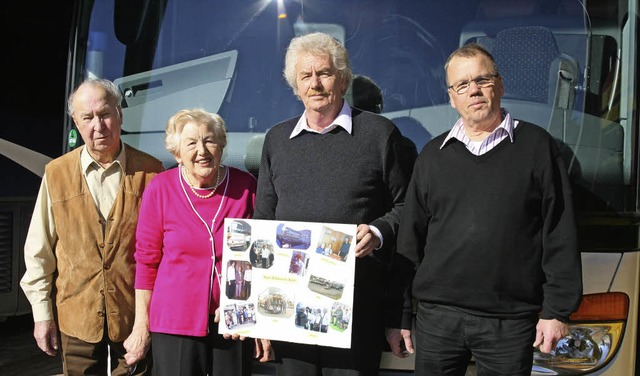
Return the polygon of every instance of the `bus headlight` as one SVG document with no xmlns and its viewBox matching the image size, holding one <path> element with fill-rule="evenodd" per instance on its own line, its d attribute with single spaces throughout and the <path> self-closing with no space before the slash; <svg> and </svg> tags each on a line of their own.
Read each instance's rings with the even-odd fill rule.
<svg viewBox="0 0 640 376">
<path fill-rule="evenodd" d="M 624 333 L 628 313 L 629 297 L 623 293 L 616 292 L 584 295 L 580 307 L 571 317 L 571 321 L 569 326 L 570 334 L 560 340 L 551 354 L 543 354 L 537 348 L 534 353 L 534 360 L 532 375 L 579 375 L 592 372 L 604 366 L 612 359 L 619 347 Z"/>
<path fill-rule="evenodd" d="M 560 340 L 555 351 L 555 356 L 567 359 L 579 359 L 580 362 L 584 362 L 592 365 L 602 358 L 602 354 L 608 352 L 610 345 L 610 341 L 609 328 L 603 327 L 590 328 L 586 327 L 579 327 L 571 331 L 570 335 Z M 600 337 L 599 341 L 593 337 Z"/>
</svg>

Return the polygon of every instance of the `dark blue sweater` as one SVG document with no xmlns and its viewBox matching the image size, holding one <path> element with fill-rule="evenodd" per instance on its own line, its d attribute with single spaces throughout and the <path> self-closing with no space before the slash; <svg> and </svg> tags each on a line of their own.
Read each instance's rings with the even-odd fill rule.
<svg viewBox="0 0 640 376">
<path fill-rule="evenodd" d="M 400 310 L 391 311 L 389 326 L 410 328 L 411 299 L 452 306 L 477 315 L 503 318 L 542 317 L 566 321 L 579 304 L 582 292 L 581 269 L 571 191 L 566 169 L 554 140 L 544 129 L 521 121 L 515 130 L 513 143 L 508 138 L 484 155 L 475 156 L 460 142 L 454 139 L 440 149 L 446 134 L 437 137 L 426 146 L 417 159 L 406 199 L 399 232 L 398 247 L 392 270 L 393 282 L 389 298 L 396 309 L 403 297 L 404 313 L 400 327 Z"/>
</svg>

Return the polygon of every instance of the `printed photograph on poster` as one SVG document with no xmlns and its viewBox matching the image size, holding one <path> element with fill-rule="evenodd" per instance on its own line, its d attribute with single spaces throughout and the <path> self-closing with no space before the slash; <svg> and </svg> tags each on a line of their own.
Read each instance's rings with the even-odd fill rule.
<svg viewBox="0 0 640 376">
<path fill-rule="evenodd" d="M 225 246 L 223 253 L 222 293 L 220 308 L 222 316 L 219 333 L 237 333 L 243 336 L 344 348 L 351 347 L 351 312 L 352 308 L 355 266 L 355 245 L 356 225 L 324 223 L 238 219 L 226 218 L 225 223 Z"/>
</svg>

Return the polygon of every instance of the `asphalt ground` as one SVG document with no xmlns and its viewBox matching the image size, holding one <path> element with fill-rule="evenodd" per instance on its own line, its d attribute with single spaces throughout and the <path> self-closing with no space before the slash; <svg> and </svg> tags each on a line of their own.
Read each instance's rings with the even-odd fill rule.
<svg viewBox="0 0 640 376">
<path fill-rule="evenodd" d="M 62 363 L 60 357 L 50 357 L 39 349 L 33 336 L 33 321 L 31 315 L 24 315 L 9 318 L 5 321 L 0 323 L 0 375 L 5 376 L 43 376 L 58 375 L 62 374 Z"/>
<path fill-rule="evenodd" d="M 62 376 L 62 363 L 59 355 L 55 357 L 48 356 L 38 348 L 33 335 L 33 322 L 31 315 L 10 317 L 0 323 L 0 376 Z M 268 376 L 275 375 L 275 365 L 271 363 L 262 364 L 255 362 L 253 369 L 253 376 Z M 379 376 L 401 376 L 412 375 L 414 372 L 402 371 L 388 371 L 382 370 Z"/>
</svg>

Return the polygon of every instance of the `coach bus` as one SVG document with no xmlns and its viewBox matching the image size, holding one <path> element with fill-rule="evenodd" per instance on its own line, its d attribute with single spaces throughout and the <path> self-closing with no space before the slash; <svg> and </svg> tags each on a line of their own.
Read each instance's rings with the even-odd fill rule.
<svg viewBox="0 0 640 376">
<path fill-rule="evenodd" d="M 383 95 L 378 107 L 419 150 L 432 138 L 448 130 L 458 117 L 448 102 L 443 65 L 450 52 L 471 41 L 484 45 L 495 57 L 506 88 L 502 103 L 515 117 L 537 124 L 552 134 L 561 148 L 573 184 L 583 265 L 584 295 L 580 308 L 571 318 L 571 334 L 562 340 L 551 357 L 536 353 L 532 375 L 638 375 L 638 314 L 640 274 L 640 209 L 638 149 L 638 0 L 215 0 L 76 0 L 69 49 L 67 93 L 86 77 L 103 77 L 115 81 L 123 96 L 123 141 L 159 157 L 170 168 L 175 162 L 163 145 L 165 121 L 180 108 L 201 107 L 220 114 L 227 122 L 228 140 L 223 163 L 257 174 L 264 136 L 271 126 L 304 111 L 282 76 L 285 49 L 292 37 L 315 31 L 328 33 L 346 45 L 355 75 L 371 79 Z M 398 359 L 385 351 L 381 368 L 412 373 L 412 359 Z M 82 144 L 70 119 L 65 119 L 66 152 Z M 3 230 L 2 237 L 11 237 L 27 224 L 19 218 L 10 221 L 12 228 Z M 354 86 L 345 96 L 350 103 L 361 94 Z M 3 210 L 2 216 L 12 216 L 11 210 Z M 21 140 L 7 140 L 20 146 Z"/>
</svg>

